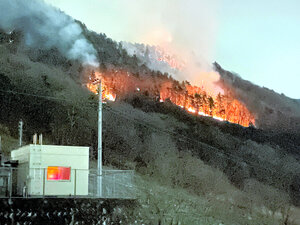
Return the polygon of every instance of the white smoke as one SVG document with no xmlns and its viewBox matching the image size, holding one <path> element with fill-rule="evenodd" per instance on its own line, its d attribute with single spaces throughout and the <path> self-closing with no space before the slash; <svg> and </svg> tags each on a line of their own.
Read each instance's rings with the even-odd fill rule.
<svg viewBox="0 0 300 225">
<path fill-rule="evenodd" d="M 184 61 L 186 66 L 178 73 L 171 71 L 162 63 L 154 63 L 150 61 L 146 65 L 153 69 L 157 69 L 163 72 L 167 72 L 173 75 L 177 80 L 187 80 L 196 85 L 204 87 L 213 95 L 223 91 L 214 83 L 219 80 L 219 75 L 214 71 L 211 65 L 215 57 L 215 50 L 218 26 L 218 8 L 220 4 L 220 0 L 162 0 L 125 0 L 127 1 L 116 0 L 112 5 L 118 8 L 127 8 L 123 11 L 118 11 L 118 16 L 115 22 L 120 24 L 120 31 L 117 33 L 125 33 L 127 36 L 120 36 L 121 39 L 133 42 L 142 43 L 152 46 L 160 46 L 172 55 L 176 55 L 180 60 Z M 134 52 L 136 46 L 122 43 L 129 52 Z M 119 18 L 127 22 L 118 21 Z"/>
<path fill-rule="evenodd" d="M 80 60 L 84 64 L 85 64 L 97 67 L 98 65 L 95 48 L 87 41 L 82 33 L 82 29 L 74 20 L 57 9 L 47 4 L 42 0 L 0 0 L 0 28 L 6 31 L 19 30 L 24 34 L 26 44 L 32 47 L 39 47 L 48 49 L 54 47 L 55 47 L 64 55 L 68 58 Z"/>
<path fill-rule="evenodd" d="M 197 57 L 191 53 L 190 55 L 186 52 L 178 55 L 170 50 L 168 51 L 163 49 L 159 46 L 153 46 L 142 44 L 126 42 L 121 42 L 124 49 L 125 48 L 129 55 L 134 56 L 134 55 L 139 59 L 140 63 L 145 65 L 152 70 L 170 74 L 178 80 L 181 81 L 188 81 L 203 88 L 210 95 L 215 96 L 219 93 L 224 93 L 223 89 L 222 89 L 218 83 L 220 77 L 218 73 L 213 69 L 211 65 L 207 63 L 203 60 L 197 60 Z"/>
<path fill-rule="evenodd" d="M 213 62 L 217 35 L 218 25 L 218 9 L 220 5 L 220 0 L 150 0 L 117 0 L 113 1 L 109 0 L 103 0 L 98 4 L 103 4 L 104 8 L 105 3 L 110 6 L 111 13 L 116 15 L 110 24 L 117 26 L 116 32 L 112 27 L 110 30 L 102 30 L 102 32 L 107 32 L 109 36 L 120 41 L 125 41 L 149 44 L 150 45 L 158 45 L 164 47 L 168 47 L 165 45 L 171 45 L 172 49 L 176 48 L 180 54 L 182 49 L 187 49 L 194 52 L 198 56 L 205 59 L 209 62 Z"/>
<path fill-rule="evenodd" d="M 122 47 L 126 49 L 127 53 L 131 56 L 136 56 L 142 64 L 144 64 L 150 69 L 155 71 L 159 71 L 163 73 L 167 73 L 175 76 L 179 74 L 179 72 L 177 68 L 173 68 L 165 61 L 159 59 L 163 56 L 156 50 L 160 47 L 158 46 L 153 46 L 142 44 L 135 43 L 135 44 L 128 42 L 120 42 L 122 43 Z"/>
</svg>

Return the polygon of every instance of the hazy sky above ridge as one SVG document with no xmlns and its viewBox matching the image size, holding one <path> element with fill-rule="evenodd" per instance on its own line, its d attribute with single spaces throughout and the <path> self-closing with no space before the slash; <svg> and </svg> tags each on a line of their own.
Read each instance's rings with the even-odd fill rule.
<svg viewBox="0 0 300 225">
<path fill-rule="evenodd" d="M 300 98 L 299 88 L 300 80 L 300 72 L 296 67 L 300 58 L 300 0 L 255 0 L 249 1 L 235 0 L 103 0 L 45 0 L 49 3 L 59 8 L 74 18 L 79 20 L 86 24 L 89 29 L 104 33 L 116 41 L 146 42 L 150 44 L 173 43 L 183 48 L 185 44 L 191 49 L 196 52 L 198 56 L 204 58 L 210 63 L 216 61 L 226 69 L 238 73 L 243 78 L 261 86 L 264 86 L 293 98 Z"/>
</svg>

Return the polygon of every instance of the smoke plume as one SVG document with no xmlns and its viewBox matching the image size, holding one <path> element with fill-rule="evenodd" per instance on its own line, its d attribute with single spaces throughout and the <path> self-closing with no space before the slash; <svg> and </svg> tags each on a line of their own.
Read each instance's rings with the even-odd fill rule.
<svg viewBox="0 0 300 225">
<path fill-rule="evenodd" d="M 118 0 L 115 2 L 116 8 L 127 8 L 119 17 L 126 21 L 127 26 L 120 26 L 120 30 L 124 29 L 125 36 L 122 37 L 122 41 L 127 41 L 143 43 L 151 45 L 159 45 L 165 48 L 169 46 L 173 49 L 179 50 L 175 53 L 181 53 L 181 50 L 187 50 L 192 52 L 201 59 L 202 57 L 210 63 L 214 58 L 214 48 L 216 40 L 218 24 L 217 14 L 219 5 L 218 0 L 188 0 L 184 1 L 180 0 L 151 0 L 132 0 L 122 1 Z M 119 23 L 122 25 L 122 21 L 115 21 Z"/>
<path fill-rule="evenodd" d="M 152 46 L 160 46 L 169 53 L 177 56 L 185 62 L 186 66 L 181 73 L 173 74 L 177 80 L 187 80 L 196 85 L 208 87 L 212 91 L 216 89 L 214 82 L 218 80 L 219 76 L 213 70 L 210 63 L 214 61 L 215 55 L 215 50 L 218 25 L 218 14 L 219 0 L 159 0 L 125 0 L 127 1 L 115 0 L 109 4 L 118 14 L 114 19 L 114 23 L 118 24 L 118 32 L 115 36 L 124 41 L 143 43 Z M 165 71 L 165 67 L 162 63 L 160 70 Z M 126 8 L 126 10 L 118 10 L 118 9 Z M 135 50 L 128 50 L 133 52 Z M 102 1 L 107 2 L 107 0 Z"/>
<path fill-rule="evenodd" d="M 64 55 L 68 58 L 80 60 L 83 64 L 87 64 L 93 66 L 98 66 L 96 52 L 93 46 L 83 36 L 81 27 L 70 17 L 61 12 L 57 9 L 48 5 L 43 0 L 0 0 L 0 28 L 8 32 L 14 30 L 20 30 L 24 35 L 26 44 L 32 47 L 37 47 L 49 49 L 50 48 L 55 47 Z"/>
<path fill-rule="evenodd" d="M 266 129 L 270 129 L 284 131 L 288 131 L 299 132 L 300 128 L 300 102 L 297 100 L 289 98 L 282 94 L 279 94 L 273 91 L 264 87 L 260 87 L 248 81 L 244 80 L 237 75 L 233 73 L 229 72 L 225 70 L 218 64 L 214 63 L 215 68 L 218 73 L 219 71 L 220 77 L 219 85 L 221 85 L 226 92 L 229 92 L 246 105 L 249 110 L 256 116 L 256 124 L 259 128 Z"/>
<path fill-rule="evenodd" d="M 145 64 L 149 68 L 155 71 L 159 71 L 163 73 L 167 73 L 171 75 L 180 81 L 185 81 L 187 80 L 201 87 L 212 96 L 216 95 L 219 93 L 223 93 L 223 89 L 222 89 L 216 84 L 219 79 L 219 74 L 213 70 L 213 68 L 208 63 L 202 64 L 198 61 L 196 57 L 192 55 L 186 54 L 184 58 L 182 58 L 182 54 L 178 55 L 172 53 L 172 50 L 166 51 L 159 46 L 151 46 L 149 45 L 126 42 L 121 42 L 123 47 L 127 50 L 128 54 L 132 56 L 135 55 L 139 60 L 141 64 Z"/>
</svg>

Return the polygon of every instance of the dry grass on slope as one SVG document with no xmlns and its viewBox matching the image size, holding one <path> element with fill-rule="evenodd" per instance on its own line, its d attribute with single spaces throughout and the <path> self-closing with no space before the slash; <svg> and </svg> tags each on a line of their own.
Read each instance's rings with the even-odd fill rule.
<svg viewBox="0 0 300 225">
<path fill-rule="evenodd" d="M 281 210 L 278 208 L 272 210 L 261 204 L 263 197 L 258 195 L 252 202 L 250 194 L 239 190 L 231 186 L 231 190 L 227 187 L 226 193 L 220 194 L 215 194 L 211 192 L 206 195 L 200 195 L 192 194 L 185 189 L 179 188 L 172 188 L 168 186 L 162 185 L 151 178 L 144 176 L 136 175 L 136 190 L 139 202 L 141 206 L 136 212 L 140 217 L 141 222 L 145 224 L 201 224 L 205 225 L 218 224 L 228 224 L 232 225 L 237 224 L 247 224 L 251 225 L 258 224 L 268 224 L 272 225 L 277 224 L 297 224 L 291 221 L 291 216 L 286 222 L 286 216 L 290 209 L 287 204 Z M 277 196 L 273 196 L 274 200 L 277 199 Z M 217 179 L 215 183 L 219 182 Z M 272 192 L 268 194 L 273 195 Z"/>
</svg>

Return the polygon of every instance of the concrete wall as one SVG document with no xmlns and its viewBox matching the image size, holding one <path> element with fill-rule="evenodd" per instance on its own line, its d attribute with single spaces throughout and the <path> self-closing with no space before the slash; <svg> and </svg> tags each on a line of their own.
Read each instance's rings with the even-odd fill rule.
<svg viewBox="0 0 300 225">
<path fill-rule="evenodd" d="M 18 190 L 22 190 L 25 182 L 27 183 L 28 191 L 29 195 L 88 195 L 89 158 L 89 147 L 66 146 L 44 145 L 29 145 L 16 150 L 12 151 L 11 155 L 13 160 L 19 160 L 18 176 L 21 180 L 18 180 Z M 47 180 L 47 168 L 52 166 L 71 167 L 71 175 L 70 180 Z M 28 170 L 25 169 L 27 166 Z"/>
<path fill-rule="evenodd" d="M 59 166 L 70 167 L 73 169 L 89 169 L 89 147 L 66 146 L 44 145 L 31 145 L 30 152 L 30 168 L 45 168 L 49 166 Z"/>
<path fill-rule="evenodd" d="M 29 163 L 29 154 L 31 146 L 32 145 L 29 145 L 22 147 L 16 150 L 13 150 L 11 153 L 11 159 L 14 160 L 18 160 L 19 162 L 19 164 L 21 164 L 25 162 Z"/>
<path fill-rule="evenodd" d="M 25 182 L 27 187 L 28 187 L 28 181 L 27 179 L 29 171 L 29 164 L 24 162 L 24 163 L 19 164 L 18 167 L 17 171 L 13 171 L 16 173 L 17 173 L 17 182 L 16 180 L 17 186 L 16 191 L 18 195 L 22 195 L 24 184 Z"/>
</svg>

